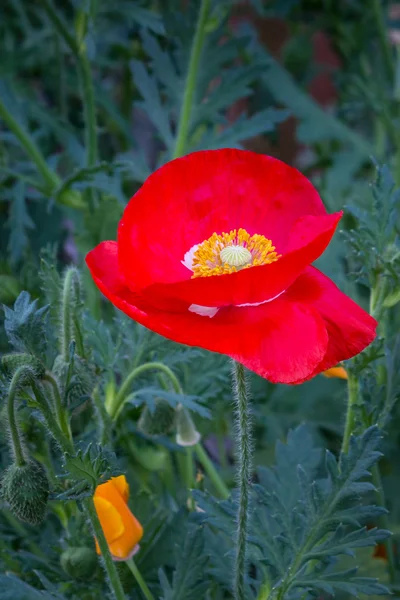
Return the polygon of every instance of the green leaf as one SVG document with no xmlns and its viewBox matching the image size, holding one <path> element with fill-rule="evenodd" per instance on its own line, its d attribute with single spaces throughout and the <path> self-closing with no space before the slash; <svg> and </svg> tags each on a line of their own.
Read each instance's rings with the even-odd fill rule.
<svg viewBox="0 0 400 600">
<path fill-rule="evenodd" d="M 56 595 L 52 593 L 34 588 L 28 584 L 19 579 L 15 576 L 10 574 L 8 575 L 0 574 L 0 600 L 63 600 L 64 597 L 57 593 Z"/>
<path fill-rule="evenodd" d="M 173 142 L 173 138 L 170 126 L 168 113 L 162 103 L 156 80 L 147 70 L 143 63 L 136 60 L 131 60 L 130 65 L 134 81 L 140 92 L 144 101 L 138 104 L 148 115 L 150 119 L 158 131 L 162 139 L 169 148 Z"/>
<path fill-rule="evenodd" d="M 64 468 L 72 477 L 78 483 L 84 483 L 88 484 L 93 492 L 97 486 L 105 479 L 111 476 L 113 468 L 112 463 L 114 460 L 114 455 L 99 445 L 95 446 L 90 444 L 85 450 L 79 450 L 75 456 L 66 454 L 64 458 Z"/>
<path fill-rule="evenodd" d="M 15 264 L 22 259 L 24 251 L 28 244 L 28 237 L 27 230 L 35 228 L 35 225 L 28 213 L 26 204 L 25 193 L 25 186 L 24 182 L 20 180 L 14 186 L 14 193 L 10 202 L 9 217 L 7 224 L 10 231 L 8 247 L 10 254 L 11 262 Z"/>
<path fill-rule="evenodd" d="M 204 600 L 205 594 L 209 586 L 206 575 L 206 568 L 208 561 L 208 557 L 204 550 L 204 543 L 203 532 L 201 528 L 196 528 L 189 531 L 186 537 L 185 543 L 178 553 L 176 561 L 177 567 L 173 575 L 172 585 L 170 585 L 163 572 L 160 573 L 160 578 L 163 589 L 163 600 Z"/>
<path fill-rule="evenodd" d="M 45 306 L 41 308 L 37 308 L 38 300 L 31 301 L 29 294 L 25 291 L 20 293 L 14 305 L 14 309 L 4 306 L 5 319 L 4 326 L 9 342 L 18 352 L 25 352 L 39 356 L 44 354 L 46 346 L 46 318 L 49 306 Z"/>
<path fill-rule="evenodd" d="M 321 454 L 315 447 L 307 427 L 301 426 L 289 434 L 287 444 L 277 444 L 277 467 L 259 469 L 259 483 L 252 486 L 249 534 L 249 556 L 255 565 L 264 565 L 272 585 L 284 598 L 295 593 L 300 595 L 306 591 L 345 589 L 353 595 L 362 590 L 385 590 L 374 580 L 355 577 L 356 568 L 346 572 L 337 572 L 334 568 L 337 556 L 355 556 L 356 549 L 375 545 L 391 535 L 388 531 L 377 529 L 369 530 L 360 524 L 383 513 L 382 509 L 360 505 L 360 497 L 374 488 L 368 480 L 371 468 L 381 456 L 377 448 L 382 438 L 377 427 L 371 427 L 358 438 L 352 437 L 348 455 L 341 455 L 339 462 L 328 452 L 324 463 L 321 459 Z M 207 523 L 219 533 L 221 544 L 232 546 L 234 535 L 237 496 L 227 501 L 218 501 L 207 494 L 195 491 L 193 495 L 200 509 L 206 512 L 195 516 L 196 521 Z M 218 568 L 214 574 L 221 579 L 221 584 L 227 585 Z M 258 575 L 262 582 L 266 574 L 261 568 Z"/>
<path fill-rule="evenodd" d="M 214 149 L 226 147 L 240 147 L 241 142 L 256 135 L 273 131 L 276 125 L 287 119 L 290 113 L 287 110 L 270 108 L 257 113 L 250 117 L 244 117 L 243 115 L 239 118 L 231 125 L 227 126 L 222 132 L 217 133 L 213 130 L 208 130 L 201 138 L 191 150 L 194 151 L 202 149 Z"/>
</svg>

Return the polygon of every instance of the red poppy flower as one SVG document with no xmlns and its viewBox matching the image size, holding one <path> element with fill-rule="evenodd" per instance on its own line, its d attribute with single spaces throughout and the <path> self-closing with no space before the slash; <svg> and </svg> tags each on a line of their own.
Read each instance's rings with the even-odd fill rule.
<svg viewBox="0 0 400 600">
<path fill-rule="evenodd" d="M 118 242 L 104 241 L 87 255 L 87 264 L 98 287 L 115 306 L 140 323 L 160 334 L 175 341 L 228 355 L 272 382 L 299 383 L 355 355 L 365 348 L 375 337 L 376 321 L 337 288 L 335 284 L 310 264 L 318 258 L 331 240 L 342 213 L 327 214 L 317 191 L 301 173 L 276 159 L 242 150 L 226 149 L 194 153 L 166 164 L 151 175 L 127 205 L 118 229 Z"/>
</svg>

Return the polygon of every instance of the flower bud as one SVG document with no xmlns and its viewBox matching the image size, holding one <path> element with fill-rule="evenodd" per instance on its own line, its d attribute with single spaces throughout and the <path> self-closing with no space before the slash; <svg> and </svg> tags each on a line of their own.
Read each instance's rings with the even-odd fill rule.
<svg viewBox="0 0 400 600">
<path fill-rule="evenodd" d="M 1 360 L 2 365 L 7 375 L 11 377 L 19 367 L 26 366 L 30 368 L 32 375 L 35 379 L 42 379 L 45 374 L 45 367 L 41 361 L 34 356 L 27 353 L 11 353 L 3 356 Z"/>
<path fill-rule="evenodd" d="M 45 516 L 49 492 L 49 484 L 44 467 L 40 463 L 30 460 L 25 464 L 19 467 L 15 464 L 11 465 L 6 471 L 2 477 L 0 490 L 1 496 L 9 505 L 11 512 L 21 520 L 31 524 L 36 525 L 42 522 Z"/>
<path fill-rule="evenodd" d="M 189 412 L 181 405 L 177 409 L 177 417 L 176 415 L 177 428 L 176 441 L 178 445 L 183 446 L 194 446 L 200 441 L 201 437 L 200 433 L 196 429 L 193 421 L 191 417 Z"/>
<path fill-rule="evenodd" d="M 82 579 L 91 578 L 94 574 L 97 567 L 98 561 L 96 553 L 93 549 L 86 547 L 70 547 L 62 553 L 60 560 L 62 567 L 66 574 L 75 579 Z"/>
<path fill-rule="evenodd" d="M 174 426 L 176 414 L 175 410 L 168 402 L 161 398 L 156 398 L 155 403 L 155 408 L 153 412 L 151 412 L 148 406 L 145 406 L 138 422 L 138 427 L 140 431 L 150 436 L 160 435 L 169 433 Z"/>
</svg>

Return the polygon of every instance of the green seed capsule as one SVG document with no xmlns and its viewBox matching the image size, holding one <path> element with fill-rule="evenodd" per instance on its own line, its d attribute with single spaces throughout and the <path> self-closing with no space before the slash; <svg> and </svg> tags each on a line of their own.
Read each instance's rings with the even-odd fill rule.
<svg viewBox="0 0 400 600">
<path fill-rule="evenodd" d="M 66 574 L 75 579 L 84 579 L 92 577 L 96 570 L 98 562 L 97 555 L 93 549 L 86 547 L 70 547 L 62 553 L 60 560 L 62 567 Z"/>
<path fill-rule="evenodd" d="M 0 492 L 1 496 L 9 505 L 11 512 L 21 520 L 34 525 L 41 523 L 44 519 L 46 511 L 49 492 L 49 484 L 45 469 L 40 463 L 31 460 L 22 466 L 12 465 L 7 469 L 2 478 Z"/>
</svg>

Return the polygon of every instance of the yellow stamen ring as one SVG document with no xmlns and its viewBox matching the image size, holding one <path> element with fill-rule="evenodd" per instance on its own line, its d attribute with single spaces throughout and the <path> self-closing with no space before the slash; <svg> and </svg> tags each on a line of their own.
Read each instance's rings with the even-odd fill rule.
<svg viewBox="0 0 400 600">
<path fill-rule="evenodd" d="M 226 233 L 218 234 L 213 232 L 212 236 L 200 244 L 194 253 L 193 258 L 193 273 L 192 278 L 203 277 L 233 273 L 239 270 L 254 266 L 258 266 L 272 263 L 279 259 L 281 255 L 277 254 L 271 240 L 259 234 L 249 235 L 245 229 L 235 230 Z"/>
</svg>

